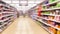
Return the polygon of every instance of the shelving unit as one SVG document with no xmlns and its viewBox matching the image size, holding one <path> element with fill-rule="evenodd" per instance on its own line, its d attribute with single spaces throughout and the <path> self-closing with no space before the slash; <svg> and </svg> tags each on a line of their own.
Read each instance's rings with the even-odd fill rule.
<svg viewBox="0 0 60 34">
<path fill-rule="evenodd" d="M 31 9 L 29 10 L 30 12 L 28 12 L 31 18 L 33 18 L 34 20 L 37 20 L 40 21 L 42 23 L 42 28 L 43 28 L 52 34 L 60 34 L 60 0 L 47 0 L 45 1 L 39 5 L 33 8 L 33 10 Z M 46 25 L 46 26 L 43 26 L 43 25 Z M 47 26 L 49 26 L 48 28 Z M 35 8 L 38 7 L 38 8 Z M 36 13 L 34 14 L 34 13 Z M 33 15 L 31 16 L 31 15 Z M 37 9 L 37 10 L 36 10 Z M 40 11 L 40 12 L 39 11 Z M 30 13 L 31 12 L 31 13 Z M 33 17 L 32 16 L 33 16 Z M 52 32 L 52 33 L 51 33 Z"/>
<path fill-rule="evenodd" d="M 44 29 L 51 34 L 54 34 L 52 32 L 48 30 L 49 29 L 43 26 L 47 26 L 42 23 L 40 23 L 40 26 Z M 48 25 L 47 27 L 49 27 Z"/>
<path fill-rule="evenodd" d="M 6 3 L 2 1 L 0 1 L 0 33 L 6 29 L 16 18 L 18 18 L 19 15 L 16 14 L 20 14 L 19 13 L 16 8 L 13 7 Z"/>
<path fill-rule="evenodd" d="M 54 4 L 60 2 L 60 0 L 58 0 L 51 3 L 45 4 L 42 6 L 46 6 Z M 50 0 L 48 0 L 48 1 L 49 1 Z"/>
</svg>

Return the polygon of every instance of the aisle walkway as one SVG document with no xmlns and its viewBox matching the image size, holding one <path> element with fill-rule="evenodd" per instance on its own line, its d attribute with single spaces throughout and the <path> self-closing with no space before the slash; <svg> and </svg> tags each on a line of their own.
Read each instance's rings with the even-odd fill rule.
<svg viewBox="0 0 60 34">
<path fill-rule="evenodd" d="M 27 17 L 23 18 L 25 17 L 21 17 L 19 18 L 16 20 L 14 20 L 16 21 L 12 23 L 6 30 L 1 33 L 3 34 L 50 34 L 47 32 L 37 24 L 31 19 Z"/>
</svg>

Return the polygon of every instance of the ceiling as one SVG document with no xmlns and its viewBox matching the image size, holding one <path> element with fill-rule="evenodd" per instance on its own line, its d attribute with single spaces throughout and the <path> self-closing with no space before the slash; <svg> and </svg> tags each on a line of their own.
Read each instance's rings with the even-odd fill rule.
<svg viewBox="0 0 60 34">
<path fill-rule="evenodd" d="M 19 10 L 23 10 L 24 12 L 29 9 L 33 7 L 34 6 L 35 6 L 45 0 L 40 1 L 42 0 L 2 0 L 5 2 L 15 7 Z M 27 6 L 23 5 L 26 4 L 27 4 Z M 23 6 L 20 5 L 21 3 L 22 5 Z"/>
</svg>

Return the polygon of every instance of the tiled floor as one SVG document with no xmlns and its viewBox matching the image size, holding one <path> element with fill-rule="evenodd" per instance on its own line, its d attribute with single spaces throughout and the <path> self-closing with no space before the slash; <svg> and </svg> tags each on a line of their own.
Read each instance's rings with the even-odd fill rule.
<svg viewBox="0 0 60 34">
<path fill-rule="evenodd" d="M 31 19 L 28 17 L 23 18 L 25 17 L 23 17 L 21 17 L 17 19 L 16 18 L 15 22 L 12 23 L 6 30 L 1 33 L 4 34 L 50 34 L 47 32 L 36 23 Z"/>
</svg>

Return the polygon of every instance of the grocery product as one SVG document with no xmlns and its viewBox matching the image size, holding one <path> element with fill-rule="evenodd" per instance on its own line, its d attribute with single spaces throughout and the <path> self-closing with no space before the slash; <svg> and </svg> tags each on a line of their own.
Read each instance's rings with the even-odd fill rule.
<svg viewBox="0 0 60 34">
<path fill-rule="evenodd" d="M 57 3 L 56 7 L 60 7 L 60 2 L 58 3 Z"/>
<path fill-rule="evenodd" d="M 42 6 L 38 6 L 38 16 L 41 16 L 41 12 Z"/>
<path fill-rule="evenodd" d="M 56 26 L 54 27 L 60 28 L 60 24 L 56 24 Z"/>
<path fill-rule="evenodd" d="M 53 20 L 54 18 L 54 16 L 48 16 L 49 19 Z"/>
<path fill-rule="evenodd" d="M 55 11 L 54 10 L 49 13 L 55 15 Z"/>
<path fill-rule="evenodd" d="M 59 31 L 58 29 L 57 34 L 60 34 L 60 30 Z"/>
<path fill-rule="evenodd" d="M 55 18 L 53 18 L 57 21 L 60 21 L 60 16 L 55 16 Z"/>
<path fill-rule="evenodd" d="M 55 28 L 49 27 L 49 29 L 53 34 L 57 34 L 55 33 L 57 32 Z"/>
<path fill-rule="evenodd" d="M 55 14 L 57 14 L 58 15 L 60 11 L 58 10 L 57 9 Z"/>
<path fill-rule="evenodd" d="M 49 0 L 49 3 L 51 3 L 57 0 Z"/>
<path fill-rule="evenodd" d="M 51 24 L 51 21 L 49 20 L 46 21 L 48 22 L 46 23 Z"/>
<path fill-rule="evenodd" d="M 56 10 L 55 14 L 58 15 L 60 15 L 60 10 Z"/>
<path fill-rule="evenodd" d="M 44 4 L 48 4 L 49 2 L 49 0 L 45 0 Z"/>
</svg>

